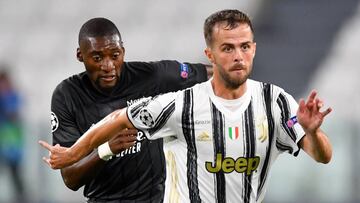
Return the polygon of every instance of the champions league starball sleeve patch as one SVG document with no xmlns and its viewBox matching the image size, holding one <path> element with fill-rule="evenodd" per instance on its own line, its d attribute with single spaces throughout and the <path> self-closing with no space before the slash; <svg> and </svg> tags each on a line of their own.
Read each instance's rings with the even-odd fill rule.
<svg viewBox="0 0 360 203">
<path fill-rule="evenodd" d="M 55 113 L 53 112 L 51 112 L 51 131 L 54 132 L 56 131 L 59 125 L 59 121 Z"/>
<path fill-rule="evenodd" d="M 147 126 L 149 127 L 153 127 L 154 125 L 154 121 L 152 116 L 147 109 L 142 109 L 139 114 L 139 117 L 142 123 Z"/>
</svg>

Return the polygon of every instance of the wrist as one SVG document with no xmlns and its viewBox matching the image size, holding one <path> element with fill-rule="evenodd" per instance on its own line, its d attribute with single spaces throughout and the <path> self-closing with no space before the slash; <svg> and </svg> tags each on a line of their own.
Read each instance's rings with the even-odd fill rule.
<svg viewBox="0 0 360 203">
<path fill-rule="evenodd" d="M 67 158 L 69 161 L 70 165 L 75 163 L 81 159 L 82 158 L 78 155 L 80 154 L 74 154 L 73 151 L 74 151 L 71 147 L 66 150 Z"/>
<path fill-rule="evenodd" d="M 313 137 L 314 137 L 318 136 L 320 132 L 321 132 L 319 128 L 318 129 L 312 130 L 306 130 L 305 133 Z"/>
<path fill-rule="evenodd" d="M 98 147 L 98 154 L 100 158 L 101 159 L 105 161 L 107 161 L 111 159 L 114 154 L 113 153 L 110 148 L 109 143 L 110 142 L 106 142 L 104 143 Z"/>
</svg>

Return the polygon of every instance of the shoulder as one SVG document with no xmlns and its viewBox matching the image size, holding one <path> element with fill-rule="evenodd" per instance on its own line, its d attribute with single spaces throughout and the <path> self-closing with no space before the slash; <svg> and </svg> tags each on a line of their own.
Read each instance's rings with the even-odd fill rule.
<svg viewBox="0 0 360 203">
<path fill-rule="evenodd" d="M 136 68 L 140 69 L 144 68 L 153 67 L 164 66 L 176 64 L 181 64 L 175 60 L 161 60 L 159 61 L 151 61 L 147 62 L 141 61 L 130 61 L 124 62 L 124 66 L 127 68 Z"/>
<path fill-rule="evenodd" d="M 53 92 L 53 96 L 59 94 L 65 95 L 71 93 L 77 87 L 81 87 L 84 83 L 85 78 L 87 77 L 85 72 L 81 72 L 83 73 L 76 74 L 69 77 L 61 81 L 55 88 Z"/>
<path fill-rule="evenodd" d="M 284 94 L 285 92 L 283 88 L 275 84 L 271 83 L 263 82 L 250 79 L 248 79 L 247 82 L 247 84 L 253 94 L 257 94 L 262 95 L 266 97 L 270 97 L 273 99 L 271 100 L 276 100 L 280 94 Z"/>
</svg>

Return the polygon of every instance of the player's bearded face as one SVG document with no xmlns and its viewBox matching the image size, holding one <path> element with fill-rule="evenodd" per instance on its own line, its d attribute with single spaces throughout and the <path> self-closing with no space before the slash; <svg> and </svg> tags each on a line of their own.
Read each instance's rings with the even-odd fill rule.
<svg viewBox="0 0 360 203">
<path fill-rule="evenodd" d="M 95 87 L 103 91 L 111 91 L 113 87 L 118 83 L 120 74 L 123 63 L 125 50 L 122 46 L 119 36 L 113 35 L 114 36 L 98 37 L 90 37 L 84 42 L 80 48 L 85 66 L 88 74 L 91 80 Z"/>
<path fill-rule="evenodd" d="M 213 36 L 213 42 L 211 48 L 207 48 L 209 53 L 208 56 L 212 62 L 216 67 L 214 70 L 214 76 L 217 75 L 216 79 L 219 79 L 227 88 L 231 89 L 235 89 L 241 86 L 247 79 L 251 73 L 252 69 L 253 61 L 254 55 L 255 57 L 256 44 L 253 40 L 253 34 L 250 28 L 247 24 L 239 24 L 236 28 L 228 29 L 224 24 L 220 24 L 214 27 Z"/>
<path fill-rule="evenodd" d="M 227 88 L 228 87 L 230 89 L 236 89 L 242 85 L 246 81 L 249 76 L 251 72 L 252 67 L 251 66 L 247 67 L 245 67 L 241 65 L 235 65 L 227 69 L 231 70 L 227 72 L 226 68 L 222 67 L 220 64 L 216 64 L 219 74 L 219 75 Z M 244 71 L 244 73 L 242 74 L 232 74 L 231 71 L 237 71 L 237 69 L 246 69 L 250 71 Z"/>
</svg>

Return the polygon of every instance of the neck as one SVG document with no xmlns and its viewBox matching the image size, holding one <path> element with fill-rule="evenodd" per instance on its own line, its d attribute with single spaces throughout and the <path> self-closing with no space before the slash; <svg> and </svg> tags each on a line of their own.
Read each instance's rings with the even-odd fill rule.
<svg viewBox="0 0 360 203">
<path fill-rule="evenodd" d="M 226 87 L 223 82 L 220 82 L 214 79 L 211 82 L 213 90 L 215 95 L 224 99 L 230 100 L 237 99 L 244 95 L 246 91 L 246 82 L 245 82 L 238 87 L 234 89 L 232 88 Z"/>
</svg>

